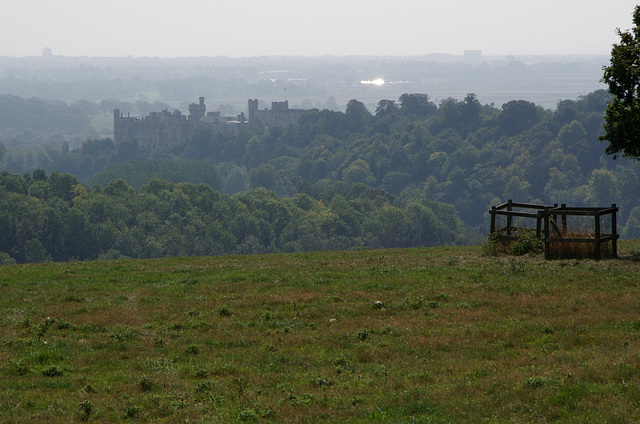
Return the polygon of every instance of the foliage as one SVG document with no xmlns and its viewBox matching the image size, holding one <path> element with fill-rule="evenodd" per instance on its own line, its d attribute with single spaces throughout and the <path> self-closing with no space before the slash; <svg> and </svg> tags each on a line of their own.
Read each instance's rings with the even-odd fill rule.
<svg viewBox="0 0 640 424">
<path fill-rule="evenodd" d="M 24 99 L 14 95 L 4 94 L 0 96 L 0 128 L 23 129 L 30 129 L 36 131 L 71 133 L 83 133 L 89 128 L 89 119 L 85 110 L 75 104 L 69 105 L 65 102 L 51 102 L 36 98 Z"/>
<path fill-rule="evenodd" d="M 488 235 L 486 240 L 481 245 L 483 251 L 485 255 L 490 256 L 497 256 L 505 251 L 504 247 L 500 241 L 498 232 L 493 232 Z"/>
<path fill-rule="evenodd" d="M 159 179 L 179 183 L 203 183 L 219 191 L 223 189 L 223 183 L 216 164 L 208 161 L 184 160 L 175 158 L 167 160 L 125 161 L 113 165 L 92 175 L 87 182 L 91 185 L 101 185 L 106 186 L 110 181 L 121 178 L 134 188 L 139 190 L 153 179 Z"/>
<path fill-rule="evenodd" d="M 3 360 L 0 364 L 0 421 L 5 422 L 259 422 L 582 422 L 639 422 L 640 416 L 636 403 L 640 382 L 637 354 L 639 340 L 637 265 L 638 242 L 620 241 L 621 260 L 546 261 L 539 257 L 513 258 L 483 256 L 480 247 L 451 247 L 215 257 L 72 262 L 0 267 L 0 336 Z M 217 313 L 224 305 L 234 313 L 229 317 Z"/>
<path fill-rule="evenodd" d="M 530 253 L 540 253 L 543 248 L 543 243 L 541 239 L 537 236 L 535 231 L 531 230 L 532 231 L 526 231 L 518 237 L 518 239 L 511 243 L 510 246 L 511 253 L 518 256 L 524 255 Z"/>
<path fill-rule="evenodd" d="M 494 232 L 489 234 L 481 246 L 485 255 L 490 256 L 497 256 L 504 253 L 509 253 L 513 255 L 520 256 L 527 254 L 532 254 L 541 253 L 543 249 L 543 243 L 541 239 L 537 237 L 535 230 L 517 229 L 518 233 L 515 239 L 507 239 L 501 236 L 501 232 Z"/>
<path fill-rule="evenodd" d="M 640 5 L 635 7 L 633 18 L 634 27 L 628 31 L 617 30 L 621 42 L 613 45 L 611 54 L 610 65 L 604 68 L 603 80 L 608 86 L 613 98 L 607 107 L 605 117 L 605 133 L 599 139 L 610 142 L 606 149 L 606 153 L 616 157 L 621 154 L 625 157 L 640 159 L 640 76 L 637 71 L 640 66 Z"/>
<path fill-rule="evenodd" d="M 375 116 L 359 100 L 350 100 L 345 111 L 311 109 L 303 113 L 298 123 L 283 127 L 242 129 L 238 134 L 219 134 L 204 125 L 181 145 L 153 152 L 143 151 L 131 140 L 114 145 L 110 139 L 85 141 L 80 148 L 54 149 L 47 145 L 30 148 L 6 148 L 5 168 L 20 175 L 40 168 L 48 173 L 73 174 L 93 199 L 99 186 L 107 187 L 113 179 L 122 178 L 126 184 L 139 191 L 154 178 L 177 183 L 207 184 L 215 191 L 239 196 L 244 192 L 272 191 L 284 205 L 300 193 L 317 201 L 316 210 L 289 210 L 287 224 L 273 232 L 266 215 L 252 209 L 246 213 L 232 205 L 214 214 L 216 223 L 212 227 L 197 209 L 188 219 L 199 217 L 189 230 L 155 210 L 141 217 L 140 225 L 106 220 L 108 213 L 98 213 L 103 219 L 99 234 L 122 240 L 116 245 L 102 245 L 88 257 L 143 257 L 174 254 L 295 251 L 445 244 L 474 241 L 487 231 L 486 209 L 509 198 L 523 202 L 599 206 L 615 203 L 621 207 L 618 224 L 623 229 L 632 209 L 640 205 L 636 182 L 640 180 L 640 166 L 632 161 L 612 161 L 595 140 L 601 135 L 605 109 L 611 96 L 603 89 L 572 100 L 559 100 L 556 110 L 547 110 L 525 100 L 510 100 L 500 107 L 481 104 L 472 92 L 462 99 L 448 98 L 435 105 L 425 93 L 405 93 L 397 100 L 383 99 Z M 46 242 L 38 234 L 24 234 L 19 249 L 21 257 L 57 260 L 61 256 L 50 251 L 54 238 Z M 69 177 L 54 186 L 43 181 L 28 183 L 5 177 L 6 186 L 27 185 L 29 191 L 15 191 L 48 201 L 66 191 Z M 329 206 L 339 197 L 347 200 L 348 209 L 335 202 L 341 213 Z M 202 241 L 207 230 L 220 239 Z M 224 203 L 236 198 L 222 196 L 216 201 Z M 175 217 L 184 217 L 184 205 Z M 401 219 L 392 223 L 383 223 L 383 219 Z M 450 222 L 444 218 L 449 215 L 459 218 Z M 140 230 L 157 233 L 142 236 Z M 221 236 L 213 227 L 224 229 Z M 9 226 L 17 221 L 7 217 Z M 6 243 L 17 244 L 13 238 Z"/>
<path fill-rule="evenodd" d="M 83 185 L 72 175 L 53 172 L 47 176 L 43 169 L 21 177 L 4 171 L 0 173 L 0 261 L 4 264 L 13 263 L 101 259 L 139 258 L 319 250 L 336 248 L 341 249 L 428 246 L 456 243 L 464 227 L 450 206 L 430 200 L 419 194 L 411 202 L 396 205 L 389 194 L 354 181 L 348 186 L 336 186 L 320 193 L 323 199 L 313 198 L 312 188 L 291 198 L 280 197 L 265 189 L 242 192 L 231 196 L 221 194 L 206 184 L 176 183 L 152 178 L 138 191 L 121 179 L 112 180 L 104 187 L 97 185 L 92 189 Z M 274 168 L 270 166 L 264 168 L 274 174 Z M 367 167 L 366 161 L 357 166 Z"/>
</svg>

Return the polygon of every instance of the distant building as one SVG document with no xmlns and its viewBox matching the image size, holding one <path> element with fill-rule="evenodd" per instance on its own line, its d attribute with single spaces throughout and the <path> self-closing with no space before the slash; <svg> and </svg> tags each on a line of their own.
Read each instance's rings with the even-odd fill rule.
<svg viewBox="0 0 640 424">
<path fill-rule="evenodd" d="M 140 148 L 151 151 L 174 146 L 181 143 L 190 136 L 196 125 L 201 124 L 211 125 L 217 132 L 228 134 L 236 134 L 242 126 L 261 124 L 265 127 L 285 126 L 291 123 L 297 123 L 304 109 L 289 109 L 287 101 L 281 102 L 272 102 L 271 109 L 258 110 L 258 99 L 248 99 L 248 120 L 242 112 L 235 117 L 229 117 L 221 116 L 220 112 L 212 112 L 206 113 L 206 106 L 204 102 L 204 97 L 199 97 L 199 103 L 189 104 L 189 115 L 185 116 L 178 110 L 170 112 L 166 109 L 160 112 L 151 112 L 147 117 L 139 118 L 127 116 L 123 116 L 119 109 L 114 109 L 114 142 L 117 143 L 128 140 L 135 140 Z"/>
<path fill-rule="evenodd" d="M 47 47 L 46 47 L 42 49 L 42 57 L 47 58 L 48 58 L 52 56 L 52 52 L 51 48 Z"/>
<path fill-rule="evenodd" d="M 289 109 L 288 101 L 280 102 L 272 102 L 270 111 L 269 109 L 258 110 L 258 105 L 259 103 L 257 99 L 250 99 L 248 102 L 248 106 L 249 122 L 256 124 L 259 120 L 265 127 L 278 126 L 285 126 L 293 123 L 297 123 L 301 114 L 306 110 L 300 109 Z"/>
<path fill-rule="evenodd" d="M 136 140 L 140 148 L 151 151 L 172 146 L 179 144 L 189 136 L 195 126 L 195 120 L 182 114 L 178 109 L 171 113 L 165 109 L 161 112 L 151 112 L 147 117 L 141 118 L 132 117 L 121 114 L 119 109 L 114 109 L 114 142 L 117 143 L 128 140 Z M 201 105 L 204 106 L 204 98 L 201 98 Z"/>
</svg>

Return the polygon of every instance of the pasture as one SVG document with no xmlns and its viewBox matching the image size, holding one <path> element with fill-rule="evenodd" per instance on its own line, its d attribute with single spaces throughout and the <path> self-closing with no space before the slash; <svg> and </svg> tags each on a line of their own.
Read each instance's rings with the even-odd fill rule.
<svg viewBox="0 0 640 424">
<path fill-rule="evenodd" d="M 0 422 L 164 422 L 168 423 L 253 422 L 366 422 L 427 423 L 640 422 L 640 242 L 621 241 L 619 260 L 546 261 L 540 256 L 486 257 L 479 246 L 394 250 L 58 263 L 0 266 Z"/>
</svg>

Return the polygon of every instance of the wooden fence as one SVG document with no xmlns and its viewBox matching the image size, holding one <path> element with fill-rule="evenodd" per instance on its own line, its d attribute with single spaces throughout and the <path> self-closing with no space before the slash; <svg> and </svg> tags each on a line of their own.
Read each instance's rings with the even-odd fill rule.
<svg viewBox="0 0 640 424">
<path fill-rule="evenodd" d="M 560 206 L 554 204 L 553 206 L 519 203 L 509 200 L 498 206 L 493 206 L 489 212 L 491 216 L 490 233 L 500 231 L 500 239 L 512 240 L 518 238 L 517 232 L 518 228 L 513 226 L 513 217 L 531 218 L 536 220 L 536 236 L 543 240 L 544 246 L 545 258 L 550 259 L 559 256 L 553 251 L 567 251 L 564 247 L 574 244 L 594 244 L 594 250 L 593 257 L 600 260 L 603 256 L 603 248 L 611 242 L 610 257 L 617 257 L 617 217 L 618 209 L 615 204 L 605 208 L 597 207 L 567 207 L 564 203 Z M 574 216 L 593 217 L 594 221 L 593 232 L 593 237 L 579 234 L 570 234 L 567 222 L 567 216 Z M 611 214 L 610 233 L 603 232 L 602 222 L 601 218 Z M 496 227 L 496 216 L 506 216 L 506 226 L 499 231 Z M 536 212 L 525 212 L 530 209 Z M 557 223 L 560 217 L 560 224 Z"/>
</svg>

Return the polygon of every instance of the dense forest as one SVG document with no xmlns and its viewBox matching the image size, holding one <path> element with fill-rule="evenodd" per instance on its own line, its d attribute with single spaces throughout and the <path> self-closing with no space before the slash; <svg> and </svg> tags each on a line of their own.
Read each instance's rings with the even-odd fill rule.
<svg viewBox="0 0 640 424">
<path fill-rule="evenodd" d="M 553 111 L 524 100 L 512 100 L 500 106 L 481 104 L 473 93 L 460 100 L 448 97 L 435 105 L 426 94 L 403 94 L 396 100 L 380 100 L 373 113 L 360 101 L 351 99 L 344 111 L 310 109 L 295 126 L 266 128 L 257 125 L 234 136 L 220 134 L 205 125 L 198 126 L 189 139 L 170 150 L 150 152 L 139 149 L 135 142 L 114 143 L 109 139 L 89 139 L 78 148 L 55 148 L 47 143 L 4 154 L 5 171 L 0 177 L 0 248 L 4 260 L 20 262 L 118 257 L 145 257 L 438 245 L 475 242 L 487 234 L 487 208 L 508 199 L 534 203 L 606 206 L 616 202 L 620 207 L 619 227 L 623 237 L 640 237 L 640 164 L 632 161 L 607 157 L 597 137 L 602 133 L 604 111 L 611 96 L 602 89 L 576 99 L 560 101 Z"/>
<path fill-rule="evenodd" d="M 261 188 L 229 196 L 215 191 L 207 184 L 175 183 L 153 179 L 138 192 L 121 179 L 113 180 L 105 187 L 98 185 L 92 189 L 80 184 L 73 175 L 54 172 L 47 176 L 43 170 L 20 176 L 3 171 L 0 175 L 0 263 L 79 260 L 130 257 L 137 258 L 192 255 L 214 255 L 236 253 L 296 252 L 300 251 L 387 247 L 430 246 L 452 244 L 463 235 L 463 225 L 456 216 L 452 206 L 425 198 L 419 191 L 408 192 L 400 199 L 395 199 L 384 191 L 356 183 L 349 188 L 343 183 L 336 183 L 326 203 L 301 192 L 291 197 L 279 197 L 274 193 Z"/>
</svg>

